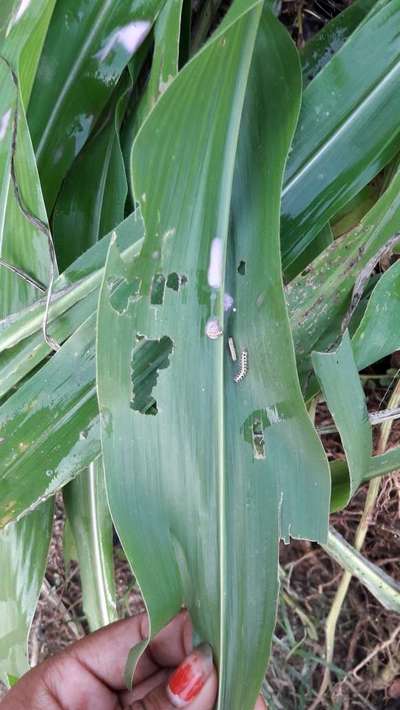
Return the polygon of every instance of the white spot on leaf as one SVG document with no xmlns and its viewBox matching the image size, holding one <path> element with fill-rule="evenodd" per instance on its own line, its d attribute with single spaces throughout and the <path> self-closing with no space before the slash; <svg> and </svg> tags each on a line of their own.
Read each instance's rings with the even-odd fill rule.
<svg viewBox="0 0 400 710">
<path fill-rule="evenodd" d="M 205 332 L 208 338 L 212 339 L 216 339 L 222 335 L 223 331 L 219 323 L 219 321 L 215 318 L 211 318 L 206 322 Z"/>
<path fill-rule="evenodd" d="M 21 0 L 17 11 L 15 15 L 11 20 L 7 28 L 6 34 L 6 38 L 14 25 L 19 21 L 26 11 L 30 4 L 31 0 Z"/>
<path fill-rule="evenodd" d="M 0 119 L 0 140 L 3 140 L 6 134 L 10 119 L 12 110 L 11 111 L 11 107 L 7 112 L 6 111 Z"/>
<path fill-rule="evenodd" d="M 142 43 L 149 32 L 152 24 L 148 21 L 133 21 L 127 25 L 118 29 L 113 32 L 99 52 L 94 56 L 101 61 L 104 61 L 110 53 L 118 45 L 122 46 L 129 54 L 133 54 L 135 51 Z"/>
<path fill-rule="evenodd" d="M 174 79 L 174 76 L 170 74 L 167 78 L 166 81 L 161 80 L 159 83 L 159 93 L 160 95 L 164 93 Z"/>
<path fill-rule="evenodd" d="M 221 239 L 216 238 L 212 240 L 210 253 L 210 257 L 207 277 L 210 287 L 215 288 L 220 288 L 222 281 L 223 253 L 223 244 Z"/>
<path fill-rule="evenodd" d="M 224 311 L 227 312 L 231 310 L 233 306 L 234 302 L 234 300 L 232 296 L 228 293 L 225 293 L 224 296 Z"/>
<path fill-rule="evenodd" d="M 30 4 L 30 0 L 21 0 L 16 16 L 14 21 L 15 23 L 19 21 L 29 6 Z"/>
</svg>

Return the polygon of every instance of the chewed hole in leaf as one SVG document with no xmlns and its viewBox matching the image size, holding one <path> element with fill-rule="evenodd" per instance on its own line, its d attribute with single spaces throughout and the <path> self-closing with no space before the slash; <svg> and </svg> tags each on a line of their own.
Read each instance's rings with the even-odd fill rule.
<svg viewBox="0 0 400 710">
<path fill-rule="evenodd" d="M 253 423 L 252 429 L 253 447 L 253 453 L 255 459 L 265 459 L 265 445 L 264 432 L 261 420 L 257 418 Z"/>
<path fill-rule="evenodd" d="M 179 291 L 180 285 L 180 278 L 178 273 L 174 272 L 173 272 L 168 275 L 167 283 L 167 287 L 175 291 Z"/>
<path fill-rule="evenodd" d="M 181 274 L 173 272 L 168 275 L 166 286 L 169 288 L 177 292 L 186 285 L 188 280 L 186 274 Z"/>
<path fill-rule="evenodd" d="M 167 335 L 159 339 L 149 339 L 140 335 L 140 338 L 136 338 L 137 344 L 132 353 L 131 370 L 132 391 L 133 395 L 130 404 L 132 409 L 142 414 L 155 415 L 158 413 L 157 402 L 153 395 L 153 391 L 157 383 L 159 370 L 166 369 L 170 363 L 170 356 L 173 350 L 173 341 Z"/>
<path fill-rule="evenodd" d="M 151 288 L 151 293 L 150 300 L 152 305 L 161 305 L 164 299 L 165 283 L 166 282 L 165 277 L 162 273 L 158 273 L 153 276 Z"/>
<path fill-rule="evenodd" d="M 164 302 L 165 287 L 179 293 L 180 288 L 187 284 L 187 276 L 173 272 L 168 275 L 167 279 L 161 272 L 154 275 L 152 280 L 150 300 L 152 305 L 160 305 Z"/>
<path fill-rule="evenodd" d="M 130 282 L 129 282 L 123 277 L 118 278 L 109 278 L 107 281 L 107 285 L 110 295 L 109 299 L 112 308 L 120 314 L 124 313 L 127 308 L 129 300 L 134 300 L 139 296 L 141 283 L 141 279 L 137 278 Z"/>
<path fill-rule="evenodd" d="M 246 271 L 246 262 L 243 260 L 242 259 L 239 263 L 237 270 L 240 275 L 245 275 Z"/>
<path fill-rule="evenodd" d="M 244 422 L 243 429 L 244 439 L 252 446 L 253 454 L 253 458 L 258 460 L 266 458 L 266 447 L 264 431 L 270 423 L 265 409 L 255 410 Z"/>
</svg>

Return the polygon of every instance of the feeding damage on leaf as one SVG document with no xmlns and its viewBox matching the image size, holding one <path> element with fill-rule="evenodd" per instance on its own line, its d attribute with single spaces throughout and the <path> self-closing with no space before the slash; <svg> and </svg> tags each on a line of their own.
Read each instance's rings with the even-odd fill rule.
<svg viewBox="0 0 400 710">
<path fill-rule="evenodd" d="M 109 299 L 112 307 L 119 315 L 121 315 L 126 312 L 130 301 L 133 301 L 140 297 L 141 280 L 137 278 L 130 282 L 126 278 L 122 277 L 116 278 L 110 277 L 107 281 L 107 285 L 110 295 Z"/>
<path fill-rule="evenodd" d="M 158 413 L 157 400 L 151 395 L 157 383 L 159 370 L 168 368 L 170 361 L 170 357 L 173 351 L 173 342 L 168 336 L 164 336 L 159 339 L 149 339 L 142 335 L 136 335 L 137 344 L 132 353 L 131 369 L 132 391 L 132 399 L 130 405 L 132 409 L 141 413 L 141 414 L 154 415 Z"/>
<path fill-rule="evenodd" d="M 102 445 L 109 498 L 114 520 L 149 610 L 153 634 L 186 603 L 197 633 L 213 646 L 221 680 L 218 708 L 253 708 L 265 669 L 275 616 L 278 538 L 293 535 L 325 540 L 329 498 L 329 472 L 325 456 L 301 397 L 282 285 L 279 244 L 280 191 L 286 158 L 298 113 L 301 79 L 296 53 L 276 19 L 257 2 L 251 6 L 237 2 L 222 29 L 224 46 L 212 39 L 180 73 L 149 114 L 135 140 L 131 154 L 132 192 L 141 209 L 145 228 L 144 244 L 130 274 L 142 278 L 140 297 L 122 319 L 112 317 L 104 284 L 100 295 L 98 329 L 98 390 L 100 405 L 110 407 L 115 424 L 112 436 L 102 428 Z M 176 289 L 180 272 L 186 274 L 191 284 L 178 299 L 167 291 Z M 108 276 L 123 273 L 111 249 L 105 266 Z M 171 541 L 171 529 L 184 552 L 190 575 L 181 569 L 178 546 Z M 298 509 L 298 489 L 307 489 L 308 510 Z M 240 648 L 242 674 L 252 682 L 240 683 L 234 649 Z M 258 611 L 253 619 L 242 611 L 250 606 Z M 275 403 L 287 401 L 287 416 Z M 132 351 L 132 338 L 145 334 Z M 265 162 L 259 159 L 261 150 L 270 158 Z M 282 92 L 282 75 L 288 90 Z"/>
<path fill-rule="evenodd" d="M 245 421 L 241 430 L 245 441 L 252 446 L 254 459 L 266 459 L 266 449 L 265 432 L 267 428 L 279 424 L 285 423 L 292 416 L 290 401 L 280 403 L 253 411 Z"/>
<path fill-rule="evenodd" d="M 171 272 L 167 277 L 162 273 L 158 273 L 154 274 L 151 285 L 150 300 L 152 305 L 162 305 L 164 301 L 164 296 L 166 287 L 176 292 L 179 292 L 180 288 L 187 284 L 187 278 L 185 275 L 181 275 L 175 272 Z"/>
</svg>

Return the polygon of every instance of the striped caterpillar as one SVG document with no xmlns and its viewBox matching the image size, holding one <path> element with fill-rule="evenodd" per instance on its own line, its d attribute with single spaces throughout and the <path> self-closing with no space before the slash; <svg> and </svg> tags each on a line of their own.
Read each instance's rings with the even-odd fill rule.
<svg viewBox="0 0 400 710">
<path fill-rule="evenodd" d="M 234 376 L 234 382 L 239 383 L 245 378 L 248 372 L 248 352 L 246 349 L 241 352 L 240 357 L 240 367 L 238 371 Z"/>
</svg>

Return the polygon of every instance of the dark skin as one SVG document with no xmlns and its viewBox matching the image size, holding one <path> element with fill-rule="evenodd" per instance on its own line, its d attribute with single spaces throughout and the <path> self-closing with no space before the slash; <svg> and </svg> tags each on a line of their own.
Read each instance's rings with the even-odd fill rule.
<svg viewBox="0 0 400 710">
<path fill-rule="evenodd" d="M 135 675 L 133 691 L 126 691 L 123 676 L 127 655 L 133 645 L 147 638 L 148 626 L 146 614 L 142 614 L 117 622 L 94 633 L 36 667 L 28 673 L 14 686 L 1 703 L 1 710 L 94 710 L 118 710 L 125 707 L 134 710 L 172 710 L 177 707 L 186 707 L 190 710 L 213 710 L 218 686 L 216 671 L 212 664 L 211 652 L 203 654 L 192 653 L 192 626 L 187 612 L 182 612 L 169 623 L 151 643 L 139 661 Z M 197 694 L 190 702 L 181 704 L 180 698 L 171 697 L 168 682 L 172 672 L 183 662 L 187 665 L 194 656 L 196 672 L 201 672 L 202 680 Z M 265 710 L 265 702 L 259 697 L 254 710 Z"/>
</svg>

